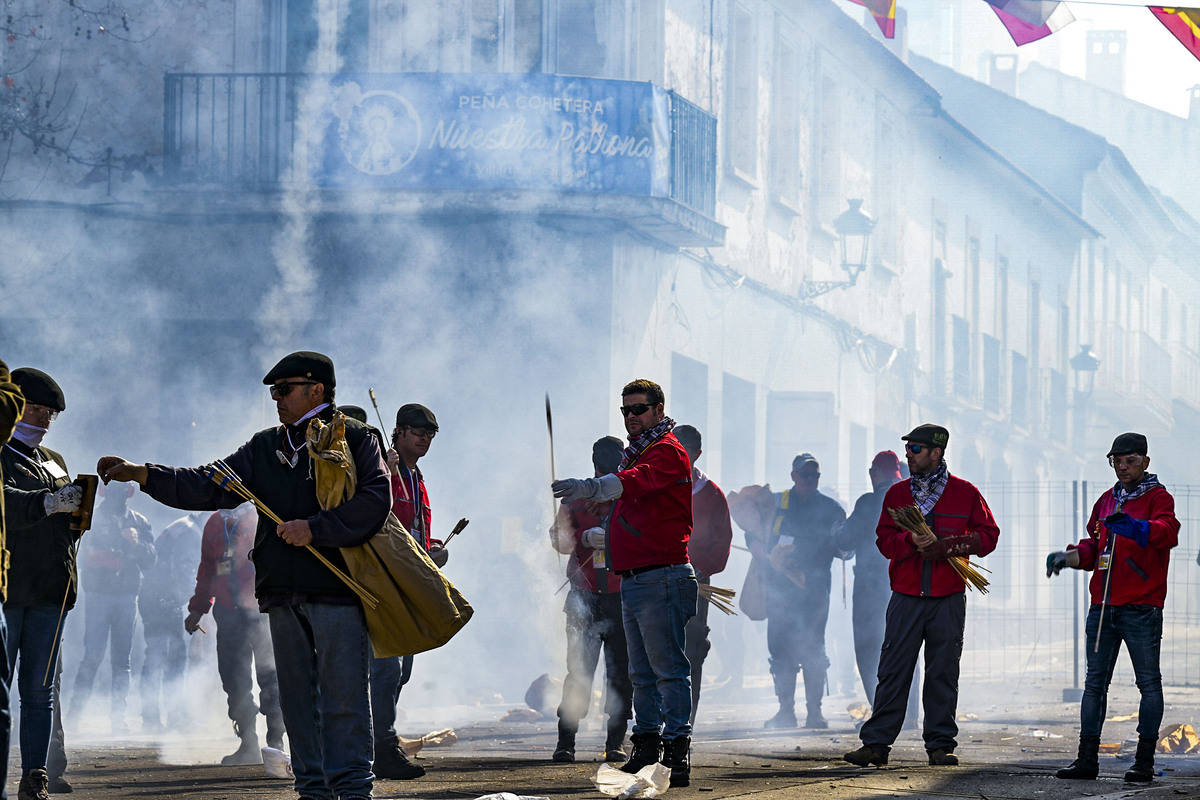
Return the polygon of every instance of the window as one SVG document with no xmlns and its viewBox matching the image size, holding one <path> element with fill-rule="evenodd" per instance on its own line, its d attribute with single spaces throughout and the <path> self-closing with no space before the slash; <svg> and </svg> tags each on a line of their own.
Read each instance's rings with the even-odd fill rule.
<svg viewBox="0 0 1200 800">
<path fill-rule="evenodd" d="M 756 388 L 754 384 L 724 372 L 722 391 L 721 483 L 730 488 L 746 486 L 755 482 L 756 443 L 757 439 Z"/>
<path fill-rule="evenodd" d="M 838 420 L 835 410 L 834 395 L 827 393 L 770 392 L 767 404 L 767 457 L 766 474 L 769 482 L 783 488 L 791 486 L 791 464 L 794 457 L 803 452 L 812 453 L 820 463 L 823 484 L 828 490 L 838 481 Z"/>
<path fill-rule="evenodd" d="M 704 435 L 708 424 L 708 368 L 706 364 L 673 352 L 671 366 L 671 387 L 668 402 L 669 415 L 680 424 L 689 424 L 696 428 Z"/>
<path fill-rule="evenodd" d="M 604 76 L 607 56 L 606 29 L 601 20 L 602 10 L 608 5 L 600 0 L 558 0 L 555 24 L 555 43 L 556 63 L 553 71 L 559 74 L 582 76 Z"/>
<path fill-rule="evenodd" d="M 729 62 L 728 94 L 726 103 L 728 136 L 726 142 L 726 159 L 730 166 L 752 178 L 757 174 L 757 102 L 758 98 L 756 38 L 753 15 L 740 6 L 735 6 L 732 13 L 731 52 Z"/>
<path fill-rule="evenodd" d="M 1016 351 L 1012 351 L 1011 388 L 1011 420 L 1014 425 L 1023 427 L 1028 424 L 1028 363 L 1027 358 Z"/>
<path fill-rule="evenodd" d="M 500 45 L 501 13 L 497 0 L 471 0 L 470 5 L 471 23 L 470 27 L 471 49 L 470 63 L 472 72 L 480 73 L 495 72 L 499 70 L 500 62 Z"/>
<path fill-rule="evenodd" d="M 794 45 L 782 37 L 777 37 L 775 66 L 774 97 L 771 106 L 770 175 L 774 197 L 790 203 L 799 200 L 801 173 L 800 167 L 798 117 L 799 99 L 796 51 Z"/>
<path fill-rule="evenodd" d="M 841 135 L 840 100 L 837 84 L 832 77 L 825 75 L 820 81 L 818 125 L 816 135 L 818 139 L 816 180 L 817 184 L 816 211 L 821 223 L 830 223 L 843 209 L 845 202 L 841 188 L 842 166 L 841 161 L 843 144 Z"/>
</svg>

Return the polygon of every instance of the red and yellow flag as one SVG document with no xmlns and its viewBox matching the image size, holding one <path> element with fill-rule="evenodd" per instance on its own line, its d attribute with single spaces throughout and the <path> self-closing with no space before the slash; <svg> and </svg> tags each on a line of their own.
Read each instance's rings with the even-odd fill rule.
<svg viewBox="0 0 1200 800">
<path fill-rule="evenodd" d="M 885 38 L 892 39 L 895 35 L 896 0 L 852 0 L 850 1 L 867 8 L 878 25 Z"/>
<path fill-rule="evenodd" d="M 1200 8 L 1180 8 L 1147 6 L 1148 8 L 1171 33 L 1196 57 L 1200 60 Z"/>
</svg>

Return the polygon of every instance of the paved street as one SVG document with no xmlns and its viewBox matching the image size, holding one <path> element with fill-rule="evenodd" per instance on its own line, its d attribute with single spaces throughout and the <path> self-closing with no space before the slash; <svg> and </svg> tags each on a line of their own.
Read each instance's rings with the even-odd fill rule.
<svg viewBox="0 0 1200 800">
<path fill-rule="evenodd" d="M 1013 687 L 1000 687 L 965 698 L 959 714 L 980 717 L 960 722 L 960 768 L 927 767 L 918 732 L 905 731 L 885 769 L 857 769 L 846 764 L 839 756 L 858 745 L 852 723 L 839 697 L 826 700 L 829 731 L 766 732 L 760 723 L 775 710 L 761 691 L 744 704 L 725 703 L 717 692 L 704 699 L 695 742 L 692 787 L 669 790 L 668 796 L 712 800 L 725 797 L 848 799 L 931 797 L 1009 799 L 1136 797 L 1143 800 L 1200 796 L 1200 756 L 1159 756 L 1158 767 L 1164 774 L 1148 787 L 1124 783 L 1120 777 L 1131 762 L 1118 756 L 1101 756 L 1101 780 L 1069 783 L 1055 779 L 1052 772 L 1074 756 L 1077 706 L 1055 701 L 1056 688 L 1030 689 L 1040 697 L 1023 709 L 1010 705 L 1017 695 Z M 428 708 L 410 714 L 403 727 L 405 735 L 415 735 L 453 722 L 460 739 L 456 745 L 423 749 L 418 761 L 429 769 L 426 778 L 407 782 L 381 781 L 376 784 L 377 798 L 471 799 L 496 792 L 556 798 L 601 797 L 589 780 L 596 772 L 603 733 L 595 721 L 579 735 L 581 762 L 567 766 L 548 762 L 556 738 L 554 721 L 500 722 L 511 706 L 446 709 L 439 725 Z M 230 737 L 201 737 L 155 746 L 134 736 L 127 742 L 95 742 L 71 750 L 72 766 L 68 774 L 79 798 L 257 798 L 287 800 L 295 797 L 287 782 L 264 778 L 260 767 L 222 767 L 213 765 L 235 744 Z M 1195 721 L 1198 704 L 1195 689 L 1168 689 L 1165 725 Z M 1126 714 L 1135 711 L 1136 690 L 1128 686 L 1117 691 L 1109 713 Z M 1115 743 L 1134 734 L 1135 720 L 1108 722 L 1104 743 Z M 15 797 L 15 779 L 8 788 Z"/>
</svg>

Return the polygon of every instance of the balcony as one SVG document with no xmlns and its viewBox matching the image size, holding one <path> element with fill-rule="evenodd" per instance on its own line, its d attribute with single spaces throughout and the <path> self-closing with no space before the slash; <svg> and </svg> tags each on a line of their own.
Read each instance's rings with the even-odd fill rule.
<svg viewBox="0 0 1200 800">
<path fill-rule="evenodd" d="M 1173 374 L 1172 357 L 1161 344 L 1144 332 L 1127 330 L 1117 326 L 1109 326 L 1103 334 L 1103 348 L 1099 354 L 1101 365 L 1096 377 L 1093 403 L 1138 430 L 1166 430 L 1172 423 L 1172 384 Z"/>
<path fill-rule="evenodd" d="M 726 230 L 716 222 L 716 118 L 675 93 L 649 83 L 531 74 L 169 74 L 164 83 L 164 178 L 170 189 L 181 196 L 200 191 L 235 206 L 253 196 L 301 187 L 318 190 L 328 210 L 358 207 L 368 195 L 374 211 L 386 213 L 529 214 L 606 225 L 620 223 L 677 246 L 720 246 Z"/>
</svg>

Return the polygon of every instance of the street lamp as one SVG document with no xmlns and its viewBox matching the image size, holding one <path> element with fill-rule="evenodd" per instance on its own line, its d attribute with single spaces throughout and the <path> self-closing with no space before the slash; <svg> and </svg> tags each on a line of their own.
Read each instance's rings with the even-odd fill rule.
<svg viewBox="0 0 1200 800">
<path fill-rule="evenodd" d="M 1100 360 L 1091 350 L 1091 345 L 1083 343 L 1079 352 L 1069 360 L 1070 365 L 1076 374 L 1076 390 L 1082 398 L 1090 397 L 1094 388 L 1095 377 L 1100 365 Z"/>
<path fill-rule="evenodd" d="M 833 226 L 839 237 L 842 257 L 841 268 L 848 274 L 848 281 L 805 281 L 801 284 L 800 291 L 802 298 L 809 299 L 836 289 L 844 289 L 855 285 L 858 278 L 868 265 L 868 258 L 870 238 L 877 221 L 861 210 L 863 199 L 848 199 L 849 208 L 833 219 Z"/>
</svg>

